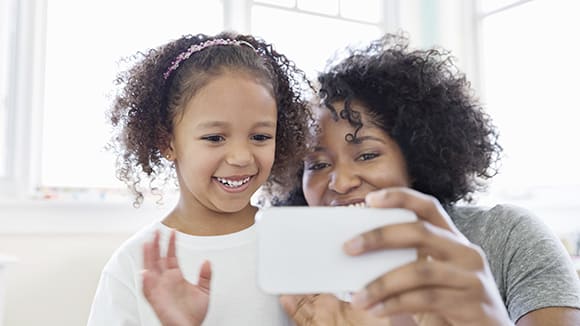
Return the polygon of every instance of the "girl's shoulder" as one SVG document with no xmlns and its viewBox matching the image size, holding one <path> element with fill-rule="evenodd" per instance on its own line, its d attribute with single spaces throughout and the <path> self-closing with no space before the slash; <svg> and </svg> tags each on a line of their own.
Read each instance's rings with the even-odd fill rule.
<svg viewBox="0 0 580 326">
<path fill-rule="evenodd" d="M 140 270 L 142 265 L 143 256 L 142 252 L 144 243 L 152 239 L 156 230 L 163 230 L 164 226 L 161 222 L 154 222 L 144 226 L 138 231 L 132 235 L 126 240 L 115 250 L 105 266 L 103 272 L 115 275 L 123 274 L 129 271 Z"/>
</svg>

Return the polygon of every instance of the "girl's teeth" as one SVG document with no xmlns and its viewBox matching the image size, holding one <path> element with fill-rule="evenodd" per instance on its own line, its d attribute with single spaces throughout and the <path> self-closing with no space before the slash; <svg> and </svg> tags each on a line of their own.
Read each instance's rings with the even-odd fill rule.
<svg viewBox="0 0 580 326">
<path fill-rule="evenodd" d="M 248 177 L 241 180 L 230 180 L 223 178 L 217 178 L 218 181 L 228 187 L 230 187 L 234 188 L 239 187 L 244 184 L 248 182 L 250 179 L 250 177 Z"/>
</svg>

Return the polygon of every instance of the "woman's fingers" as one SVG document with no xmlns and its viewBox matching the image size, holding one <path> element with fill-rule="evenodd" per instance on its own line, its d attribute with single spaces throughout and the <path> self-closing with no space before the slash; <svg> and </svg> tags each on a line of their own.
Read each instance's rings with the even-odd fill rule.
<svg viewBox="0 0 580 326">
<path fill-rule="evenodd" d="M 407 292 L 411 292 L 427 288 L 443 288 L 457 290 L 463 290 L 471 288 L 477 284 L 477 277 L 472 273 L 467 272 L 448 263 L 431 260 L 421 260 L 403 266 L 389 272 L 376 279 L 370 283 L 362 290 L 354 294 L 352 302 L 353 306 L 363 309 L 370 308 L 378 303 Z"/>
<path fill-rule="evenodd" d="M 459 290 L 440 287 L 428 287 L 414 290 L 395 295 L 377 303 L 369 308 L 369 312 L 375 316 L 380 317 L 397 314 L 433 313 L 438 314 L 443 312 L 447 315 L 460 315 L 462 312 L 459 307 L 466 301 L 465 293 Z M 456 313 L 453 313 L 454 310 L 460 310 Z"/>
<path fill-rule="evenodd" d="M 303 297 L 304 296 L 292 295 L 284 295 L 280 296 L 279 301 L 285 311 L 289 316 L 293 317 L 296 313 L 298 309 L 298 303 L 301 297 Z"/>
<path fill-rule="evenodd" d="M 279 300 L 283 308 L 296 324 L 300 326 L 311 325 L 313 321 L 315 312 L 313 301 L 314 295 L 282 295 Z"/>
<path fill-rule="evenodd" d="M 438 227 L 424 221 L 417 221 L 419 222 L 396 224 L 383 226 L 361 234 L 345 243 L 344 250 L 348 255 L 360 255 L 368 252 L 387 249 L 416 248 L 420 257 L 423 256 L 429 256 L 436 260 L 447 261 L 454 261 L 459 263 L 463 266 L 471 269 L 480 268 L 482 265 L 481 251 L 472 244 L 466 244 L 452 232 Z"/>
<path fill-rule="evenodd" d="M 438 200 L 433 197 L 408 188 L 388 188 L 366 194 L 366 202 L 370 207 L 383 208 L 403 208 L 415 212 L 419 219 L 427 221 L 434 225 L 451 231 L 457 234 L 461 234 L 457 230 L 454 224 L 441 205 Z"/>
</svg>

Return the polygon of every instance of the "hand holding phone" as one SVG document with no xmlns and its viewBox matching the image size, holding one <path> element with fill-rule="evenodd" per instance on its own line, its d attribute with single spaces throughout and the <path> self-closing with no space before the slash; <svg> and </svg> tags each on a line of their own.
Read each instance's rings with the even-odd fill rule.
<svg viewBox="0 0 580 326">
<path fill-rule="evenodd" d="M 410 210 L 351 207 L 271 207 L 259 211 L 256 218 L 258 237 L 258 283 L 263 291 L 272 294 L 298 294 L 355 292 L 363 288 L 366 284 L 390 270 L 416 260 L 417 254 L 415 249 L 383 250 L 360 256 L 348 256 L 342 249 L 344 242 L 359 234 L 389 224 L 414 222 L 418 218 Z"/>
</svg>

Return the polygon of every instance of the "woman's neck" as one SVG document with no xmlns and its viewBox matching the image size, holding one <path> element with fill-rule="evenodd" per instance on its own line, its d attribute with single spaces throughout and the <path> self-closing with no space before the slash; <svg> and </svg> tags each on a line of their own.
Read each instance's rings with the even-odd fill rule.
<svg viewBox="0 0 580 326">
<path fill-rule="evenodd" d="M 249 204 L 241 210 L 233 213 L 220 212 L 212 210 L 198 203 L 195 205 L 190 204 L 181 198 L 176 206 L 162 222 L 165 225 L 187 234 L 199 236 L 211 236 L 228 234 L 237 232 L 245 229 L 254 224 L 254 216 L 258 209 Z"/>
</svg>

